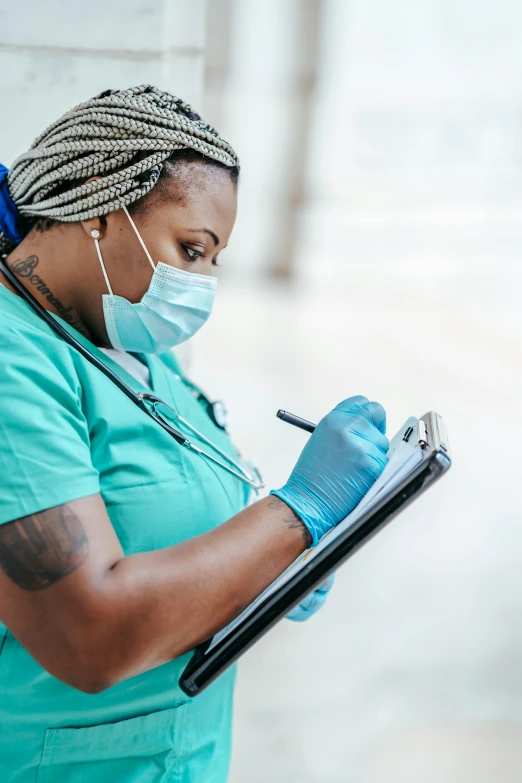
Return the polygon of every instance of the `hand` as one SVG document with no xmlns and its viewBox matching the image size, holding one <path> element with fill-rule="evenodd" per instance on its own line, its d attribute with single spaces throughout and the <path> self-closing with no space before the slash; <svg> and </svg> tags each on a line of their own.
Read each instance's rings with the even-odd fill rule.
<svg viewBox="0 0 522 783">
<path fill-rule="evenodd" d="M 292 609 L 290 613 L 287 615 L 287 619 L 298 622 L 302 622 L 307 620 L 317 612 L 324 604 L 334 582 L 335 574 L 332 574 L 328 579 L 302 600 L 302 602 Z"/>
<path fill-rule="evenodd" d="M 308 529 L 314 546 L 324 534 L 348 515 L 357 505 L 381 473 L 387 462 L 388 440 L 385 436 L 386 424 L 386 414 L 381 405 L 362 396 L 355 396 L 342 402 L 322 419 L 305 446 L 285 486 L 278 490 L 271 491 L 293 509 Z"/>
</svg>

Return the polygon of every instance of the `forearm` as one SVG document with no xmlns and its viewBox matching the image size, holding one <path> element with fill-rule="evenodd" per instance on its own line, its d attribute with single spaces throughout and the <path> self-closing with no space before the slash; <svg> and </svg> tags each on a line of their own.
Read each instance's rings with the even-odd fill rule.
<svg viewBox="0 0 522 783">
<path fill-rule="evenodd" d="M 249 507 L 215 530 L 167 549 L 122 558 L 109 569 L 98 584 L 98 603 L 101 613 L 91 635 L 91 666 L 102 673 L 103 687 L 167 662 L 196 646 L 226 625 L 283 571 L 310 543 L 308 531 L 294 513 L 280 499 L 270 496 Z"/>
<path fill-rule="evenodd" d="M 316 540 L 352 510 L 385 465 L 388 442 L 384 435 L 385 415 L 382 407 L 360 396 L 343 402 L 321 421 L 306 445 L 286 486 L 280 490 L 288 504 L 274 497 L 264 499 L 211 532 L 166 549 L 125 557 L 100 493 L 65 503 L 0 525 L 0 618 L 30 654 L 50 673 L 77 688 L 93 692 L 172 660 L 220 630 L 244 608 L 310 544 L 312 530 Z"/>
</svg>

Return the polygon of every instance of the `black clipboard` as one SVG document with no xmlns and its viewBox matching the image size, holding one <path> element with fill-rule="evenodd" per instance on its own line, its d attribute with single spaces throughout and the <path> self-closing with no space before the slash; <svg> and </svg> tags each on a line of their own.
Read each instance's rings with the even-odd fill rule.
<svg viewBox="0 0 522 783">
<path fill-rule="evenodd" d="M 260 601 L 253 612 L 238 622 L 231 623 L 233 629 L 223 637 L 219 634 L 199 646 L 178 681 L 181 688 L 188 696 L 196 696 L 208 686 L 308 594 L 324 581 L 335 570 L 449 469 L 451 461 L 444 423 L 438 414 L 431 412 L 416 421 L 418 426 L 405 429 L 402 440 L 406 440 L 414 434 L 420 459 L 413 469 L 392 489 L 377 496 L 356 522 L 328 543 L 307 562 L 305 557 L 299 571 L 292 576 L 275 592 Z"/>
</svg>

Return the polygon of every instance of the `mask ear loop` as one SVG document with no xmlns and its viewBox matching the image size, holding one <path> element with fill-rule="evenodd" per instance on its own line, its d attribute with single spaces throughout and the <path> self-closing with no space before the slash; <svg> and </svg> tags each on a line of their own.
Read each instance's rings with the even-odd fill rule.
<svg viewBox="0 0 522 783">
<path fill-rule="evenodd" d="M 151 265 L 154 271 L 156 267 L 151 257 L 133 220 L 128 211 L 127 207 L 124 204 L 122 207 L 126 214 L 137 237 Z"/>
<path fill-rule="evenodd" d="M 97 253 L 102 270 L 108 290 L 112 297 L 113 293 L 109 280 L 105 267 L 102 256 L 99 244 L 99 231 L 95 230 L 91 230 L 91 236 L 93 237 Z"/>
</svg>

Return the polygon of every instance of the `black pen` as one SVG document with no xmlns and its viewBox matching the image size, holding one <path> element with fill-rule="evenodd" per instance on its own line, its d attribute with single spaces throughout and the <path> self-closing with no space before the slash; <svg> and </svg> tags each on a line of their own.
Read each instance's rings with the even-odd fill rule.
<svg viewBox="0 0 522 783">
<path fill-rule="evenodd" d="M 285 422 L 297 427 L 310 433 L 313 433 L 317 425 L 312 423 L 286 411 L 280 409 L 276 414 L 278 418 Z"/>
</svg>

